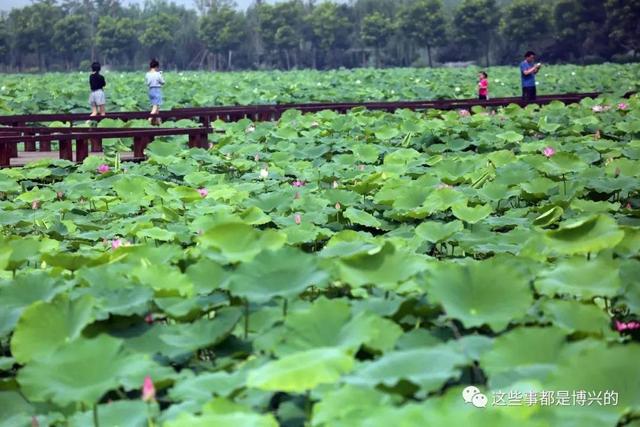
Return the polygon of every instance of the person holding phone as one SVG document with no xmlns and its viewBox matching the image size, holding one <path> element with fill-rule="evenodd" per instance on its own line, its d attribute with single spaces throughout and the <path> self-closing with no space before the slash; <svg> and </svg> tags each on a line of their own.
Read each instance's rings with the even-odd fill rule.
<svg viewBox="0 0 640 427">
<path fill-rule="evenodd" d="M 535 76 L 543 65 L 539 62 L 534 64 L 536 54 L 531 51 L 527 51 L 524 56 L 524 60 L 520 65 L 520 69 L 522 89 L 522 98 L 526 101 L 536 101 L 536 85 Z"/>
</svg>

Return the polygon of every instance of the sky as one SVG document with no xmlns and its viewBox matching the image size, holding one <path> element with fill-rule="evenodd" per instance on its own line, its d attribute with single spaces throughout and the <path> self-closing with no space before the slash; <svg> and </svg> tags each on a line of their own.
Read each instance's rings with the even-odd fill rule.
<svg viewBox="0 0 640 427">
<path fill-rule="evenodd" d="M 8 11 L 14 7 L 21 7 L 30 4 L 32 0 L 0 0 L 0 10 Z M 235 0 L 238 6 L 245 9 L 254 1 L 252 0 Z M 193 0 L 173 0 L 175 3 L 189 6 L 193 6 Z M 124 0 L 123 3 L 138 3 L 142 4 L 144 0 Z M 269 0 L 270 2 L 274 2 L 279 0 Z"/>
</svg>

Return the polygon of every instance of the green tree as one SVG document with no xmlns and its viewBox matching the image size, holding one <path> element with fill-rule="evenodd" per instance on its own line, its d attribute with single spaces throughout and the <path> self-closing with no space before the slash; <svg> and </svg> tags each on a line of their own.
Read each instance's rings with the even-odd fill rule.
<svg viewBox="0 0 640 427">
<path fill-rule="evenodd" d="M 546 4 L 538 2 L 533 2 L 529 0 L 515 0 L 505 8 L 500 26 L 502 35 L 513 50 L 521 49 L 526 44 L 527 48 L 531 48 L 532 44 L 537 44 L 541 42 L 543 38 L 550 36 L 551 30 L 551 17 L 550 11 Z"/>
<path fill-rule="evenodd" d="M 53 23 L 62 17 L 62 10 L 56 5 L 54 0 L 39 0 L 32 4 L 21 9 L 15 9 L 10 13 L 9 17 L 11 21 L 11 32 L 14 36 L 14 50 L 23 55 L 26 53 L 33 53 L 37 55 L 38 59 L 38 67 L 43 68 L 47 67 L 48 52 L 54 51 L 52 42 L 53 34 Z"/>
<path fill-rule="evenodd" d="M 446 40 L 446 21 L 443 9 L 443 4 L 441 0 L 414 0 L 401 9 L 399 19 L 402 33 L 408 38 L 420 46 L 426 47 L 428 56 L 429 66 L 433 67 L 432 56 L 432 49 L 442 45 Z"/>
<path fill-rule="evenodd" d="M 606 7 L 608 17 L 610 32 L 610 38 L 628 50 L 632 50 L 637 57 L 640 46 L 640 0 L 607 0 Z"/>
<path fill-rule="evenodd" d="M 129 63 L 135 49 L 137 40 L 136 23 L 132 18 L 114 18 L 109 16 L 105 16 L 100 19 L 96 36 L 96 44 L 103 55 L 103 62 L 108 64 L 110 59 L 116 61 L 123 60 Z"/>
<path fill-rule="evenodd" d="M 8 65 L 9 61 L 10 46 L 11 42 L 7 19 L 5 16 L 0 16 L 0 63 Z"/>
<path fill-rule="evenodd" d="M 85 18 L 81 15 L 73 14 L 64 17 L 56 22 L 53 27 L 53 43 L 56 49 L 61 55 L 65 62 L 66 70 L 70 69 L 71 64 L 76 54 L 84 54 L 90 43 L 89 36 L 89 29 Z"/>
<path fill-rule="evenodd" d="M 199 26 L 199 36 L 209 52 L 219 56 L 224 53 L 227 53 L 227 66 L 231 69 L 233 50 L 240 46 L 243 41 L 245 34 L 245 16 L 226 4 L 219 7 L 217 6 L 210 7 L 206 15 L 201 18 Z"/>
<path fill-rule="evenodd" d="M 490 57 L 491 43 L 497 31 L 500 20 L 500 12 L 495 0 L 463 0 L 454 13 L 453 25 L 454 24 L 456 42 L 461 45 L 467 46 L 476 51 L 482 51 L 487 68 L 490 63 Z"/>
<path fill-rule="evenodd" d="M 380 49 L 386 45 L 393 31 L 393 23 L 391 19 L 376 11 L 364 17 L 361 24 L 360 36 L 365 46 L 374 48 L 375 51 L 376 65 L 381 66 L 382 62 L 380 56 Z"/>
<path fill-rule="evenodd" d="M 343 8 L 332 2 L 325 1 L 312 9 L 312 11 L 306 18 L 309 28 L 310 41 L 314 49 L 318 49 L 325 54 L 331 55 L 332 51 L 336 49 L 345 48 L 349 46 L 349 36 L 352 29 L 352 25 L 345 13 Z M 314 69 L 315 67 L 315 52 L 313 55 Z"/>
<path fill-rule="evenodd" d="M 287 68 L 290 68 L 290 52 L 296 49 L 302 36 L 301 25 L 303 18 L 304 8 L 301 0 L 292 0 L 272 5 L 262 3 L 258 5 L 259 35 L 262 46 L 266 52 L 284 52 Z"/>
<path fill-rule="evenodd" d="M 165 13 L 160 13 L 151 16 L 145 20 L 144 30 L 140 35 L 139 40 L 141 45 L 147 52 L 149 57 L 166 59 L 167 51 L 173 44 L 174 36 L 178 29 L 180 21 L 176 16 Z"/>
</svg>

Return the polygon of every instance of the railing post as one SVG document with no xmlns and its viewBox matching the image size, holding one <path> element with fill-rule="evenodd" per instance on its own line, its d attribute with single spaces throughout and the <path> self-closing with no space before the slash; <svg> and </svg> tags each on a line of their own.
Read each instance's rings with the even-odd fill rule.
<svg viewBox="0 0 640 427">
<path fill-rule="evenodd" d="M 91 151 L 94 152 L 101 152 L 103 151 L 102 142 L 102 138 L 91 138 Z"/>
<path fill-rule="evenodd" d="M 10 146 L 14 146 L 18 144 L 12 144 L 5 142 L 0 142 L 0 168 L 8 167 L 10 166 L 11 152 Z"/>
<path fill-rule="evenodd" d="M 88 156 L 89 151 L 88 150 L 88 142 L 86 138 L 80 138 L 76 139 L 76 162 L 78 163 L 82 163 Z"/>
<path fill-rule="evenodd" d="M 34 140 L 32 141 L 25 141 L 24 144 L 24 151 L 28 152 L 32 152 L 36 151 L 36 144 Z M 35 136 L 35 132 L 30 131 L 26 131 L 24 136 Z"/>
<path fill-rule="evenodd" d="M 59 158 L 65 160 L 73 161 L 73 152 L 72 141 L 69 137 L 65 136 L 61 136 L 59 140 Z"/>
<path fill-rule="evenodd" d="M 138 159 L 145 157 L 144 151 L 149 144 L 153 141 L 153 137 L 145 136 L 135 136 L 134 139 L 134 158 Z"/>
</svg>

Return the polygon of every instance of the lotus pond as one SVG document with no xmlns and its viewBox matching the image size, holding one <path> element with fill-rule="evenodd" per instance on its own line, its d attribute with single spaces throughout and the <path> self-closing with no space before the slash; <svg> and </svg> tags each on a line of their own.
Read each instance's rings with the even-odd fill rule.
<svg viewBox="0 0 640 427">
<path fill-rule="evenodd" d="M 171 108 L 197 106 L 263 104 L 311 102 L 421 100 L 463 98 L 475 98 L 477 94 L 477 67 L 448 69 L 444 68 L 429 69 L 421 68 L 387 69 L 383 70 L 365 69 L 327 71 L 255 72 L 212 73 L 208 72 L 166 72 L 165 101 L 163 108 Z M 14 75 L 0 74 L 0 115 L 46 112 L 88 112 L 88 72 L 75 73 L 54 73 L 43 75 Z M 580 92 L 602 92 L 622 94 L 640 89 L 640 64 L 606 64 L 589 66 L 564 65 L 544 67 L 537 76 L 539 94 Z M 107 111 L 147 110 L 148 104 L 143 71 L 139 73 L 106 72 Z M 520 96 L 520 80 L 518 68 L 514 67 L 492 67 L 488 69 L 491 97 Z"/>
<path fill-rule="evenodd" d="M 580 105 L 513 106 L 495 111 L 410 112 L 286 113 L 278 123 L 219 123 L 214 148 L 186 150 L 182 138 L 159 139 L 146 150 L 150 160 L 139 164 L 119 163 L 117 156 L 91 157 L 80 166 L 64 161 L 43 161 L 21 169 L 0 170 L 0 426 L 234 426 L 512 426 L 531 427 L 640 425 L 640 330 L 640 257 L 640 99 L 585 99 Z M 464 401 L 462 391 L 471 384 L 487 397 L 485 409 Z"/>
</svg>

